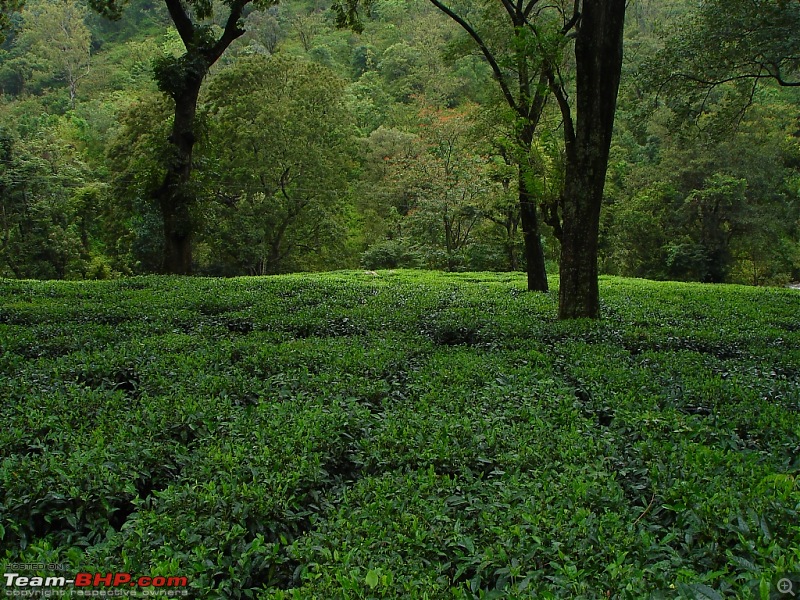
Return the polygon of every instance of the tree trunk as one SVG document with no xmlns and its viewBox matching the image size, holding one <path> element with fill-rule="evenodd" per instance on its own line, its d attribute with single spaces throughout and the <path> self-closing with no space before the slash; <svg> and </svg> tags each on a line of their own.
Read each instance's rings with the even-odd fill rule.
<svg viewBox="0 0 800 600">
<path fill-rule="evenodd" d="M 600 202 L 594 200 L 597 193 L 597 186 L 589 175 L 568 179 L 565 189 L 565 196 L 593 200 L 580 202 L 565 202 L 563 209 L 560 273 L 559 304 L 559 319 L 584 318 L 599 318 L 599 298 L 597 257 L 599 226 Z M 600 193 L 602 199 L 602 187 Z"/>
<path fill-rule="evenodd" d="M 585 0 L 575 44 L 577 125 L 572 139 L 567 139 L 567 158 L 564 194 L 562 200 L 562 228 L 559 301 L 559 318 L 599 318 L 599 304 L 597 256 L 600 214 L 622 64 L 623 32 L 626 0 Z"/>
<path fill-rule="evenodd" d="M 525 171 L 525 161 L 521 160 L 519 165 L 518 178 L 520 217 L 523 232 L 524 248 L 527 272 L 528 291 L 548 292 L 548 285 L 544 255 L 541 242 L 536 200 L 530 190 L 528 184 Z M 529 120 L 523 127 L 518 139 L 520 146 L 526 153 L 530 153 L 532 146 L 535 124 Z"/>
<path fill-rule="evenodd" d="M 192 273 L 192 248 L 194 225 L 191 210 L 195 200 L 190 184 L 193 148 L 195 143 L 195 117 L 198 98 L 202 77 L 187 77 L 180 93 L 174 94 L 175 108 L 175 116 L 170 141 L 172 145 L 173 155 L 167 166 L 167 170 L 163 183 L 154 193 L 154 198 L 158 203 L 162 214 L 164 231 L 164 249 L 162 269 L 164 273 L 171 274 L 187 275 Z"/>
<path fill-rule="evenodd" d="M 506 252 L 509 264 L 509 270 L 513 272 L 518 271 L 519 267 L 517 258 L 517 254 L 514 240 L 516 232 L 516 228 L 510 218 L 506 224 L 506 241 L 505 239 Z"/>
<path fill-rule="evenodd" d="M 519 183 L 519 196 L 521 223 L 522 224 L 525 256 L 527 265 L 527 275 L 528 291 L 548 292 L 548 285 L 544 255 L 541 242 L 538 219 L 536 202 L 529 190 L 521 167 L 520 166 Z"/>
</svg>

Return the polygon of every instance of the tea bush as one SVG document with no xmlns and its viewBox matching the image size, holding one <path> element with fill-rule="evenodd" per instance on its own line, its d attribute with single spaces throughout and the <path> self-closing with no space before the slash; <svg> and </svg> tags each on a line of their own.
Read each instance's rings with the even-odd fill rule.
<svg viewBox="0 0 800 600">
<path fill-rule="evenodd" d="M 65 563 L 71 570 L 188 577 L 191 598 L 770 598 L 778 575 L 800 573 L 800 295 L 797 291 L 601 278 L 602 320 L 558 322 L 555 294 L 528 294 L 519 274 L 467 273 L 451 274 L 400 270 L 228 279 L 145 277 L 93 282 L 0 281 L 0 556 L 8 563 Z"/>
</svg>

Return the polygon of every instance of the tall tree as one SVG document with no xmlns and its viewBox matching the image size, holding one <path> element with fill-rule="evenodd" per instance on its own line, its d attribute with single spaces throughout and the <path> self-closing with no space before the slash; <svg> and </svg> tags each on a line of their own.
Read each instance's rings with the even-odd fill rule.
<svg viewBox="0 0 800 600">
<path fill-rule="evenodd" d="M 22 12 L 24 24 L 23 35 L 28 41 L 33 52 L 45 59 L 68 85 L 70 104 L 74 109 L 79 82 L 89 74 L 91 35 L 85 21 L 88 13 L 84 6 L 69 0 L 29 3 Z"/>
<path fill-rule="evenodd" d="M 477 45 L 491 68 L 507 103 L 519 117 L 518 142 L 522 148 L 530 149 L 550 91 L 555 95 L 562 115 L 566 150 L 565 188 L 558 207 L 550 207 L 548 218 L 561 242 L 559 318 L 599 317 L 598 269 L 597 265 L 599 220 L 622 65 L 623 30 L 626 0 L 578 0 L 542 4 L 539 0 L 502 0 L 502 8 L 510 24 L 510 46 L 514 60 L 505 69 L 485 39 L 464 16 L 440 0 L 430 0 L 436 7 L 462 27 Z M 535 201 L 530 191 L 524 169 L 520 169 L 520 206 L 528 263 L 528 289 L 547 289 Z M 564 49 L 574 37 L 576 75 L 575 118 L 561 70 Z M 359 0 L 341 0 L 333 6 L 340 24 L 358 27 Z"/>
<path fill-rule="evenodd" d="M 430 0 L 433 5 L 460 26 L 477 46 L 491 68 L 504 99 L 514 116 L 515 137 L 518 147 L 518 197 L 525 248 L 529 291 L 548 291 L 548 285 L 537 210 L 538 200 L 529 185 L 529 162 L 526 158 L 530 152 L 537 127 L 542 116 L 549 93 L 544 66 L 547 62 L 540 53 L 532 51 L 531 44 L 532 40 L 527 25 L 539 0 L 513 3 L 509 0 L 502 3 L 502 11 L 498 12 L 490 6 L 478 7 L 477 14 L 468 5 L 459 10 L 441 0 Z M 358 27 L 358 0 L 346 0 L 334 6 L 340 24 Z M 503 33 L 497 36 L 498 24 Z"/>
<path fill-rule="evenodd" d="M 225 0 L 221 3 L 215 3 L 210 0 L 164 0 L 171 19 L 186 49 L 182 56 L 164 58 L 155 65 L 155 75 L 160 90 L 171 98 L 174 104 L 172 130 L 169 138 L 171 153 L 165 164 L 166 175 L 160 185 L 153 193 L 153 198 L 159 206 L 163 220 L 164 240 L 163 272 L 175 274 L 190 274 L 192 270 L 192 244 L 196 226 L 192 208 L 196 200 L 196 193 L 191 184 L 192 158 L 197 136 L 196 115 L 200 88 L 210 68 L 236 39 L 245 33 L 243 26 L 244 10 L 252 3 L 259 7 L 268 6 L 272 0 Z M 125 4 L 124 0 L 90 0 L 90 7 L 108 18 L 118 18 Z M 221 16 L 225 26 L 216 34 L 210 21 L 223 6 L 227 11 Z"/>
<path fill-rule="evenodd" d="M 599 318 L 598 253 L 599 223 L 623 59 L 623 35 L 626 0 L 575 0 L 573 13 L 576 23 L 575 55 L 576 77 L 575 119 L 562 85 L 558 84 L 554 73 L 550 74 L 551 85 L 562 113 L 566 151 L 565 187 L 560 202 L 562 226 L 559 301 L 559 318 Z"/>
</svg>

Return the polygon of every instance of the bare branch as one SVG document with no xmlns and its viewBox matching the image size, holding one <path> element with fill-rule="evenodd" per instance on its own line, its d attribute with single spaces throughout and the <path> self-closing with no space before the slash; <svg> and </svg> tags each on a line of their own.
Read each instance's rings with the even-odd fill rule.
<svg viewBox="0 0 800 600">
<path fill-rule="evenodd" d="M 552 71 L 548 70 L 547 75 L 550 89 L 556 98 L 563 120 L 564 134 L 566 150 L 568 154 L 574 152 L 574 143 L 576 139 L 572 115 L 567 96 L 562 85 L 557 82 Z"/>
<path fill-rule="evenodd" d="M 580 7 L 580 0 L 575 0 L 573 6 L 573 14 L 571 18 L 564 25 L 561 31 L 561 35 L 566 35 L 577 25 L 579 21 L 581 16 Z"/>
<path fill-rule="evenodd" d="M 664 82 L 667 83 L 671 80 L 676 78 L 680 78 L 700 84 L 704 86 L 708 86 L 713 88 L 731 82 L 747 79 L 756 79 L 756 80 L 772 78 L 774 76 L 761 72 L 756 73 L 746 73 L 714 80 L 705 79 L 697 76 L 686 73 L 674 73 Z"/>
</svg>

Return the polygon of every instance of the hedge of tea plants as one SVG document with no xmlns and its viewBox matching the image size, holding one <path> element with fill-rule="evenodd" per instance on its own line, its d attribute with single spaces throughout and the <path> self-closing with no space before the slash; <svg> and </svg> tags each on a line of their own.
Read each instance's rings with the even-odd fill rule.
<svg viewBox="0 0 800 600">
<path fill-rule="evenodd" d="M 0 281 L 0 562 L 68 565 L 68 571 L 187 577 L 189 597 L 226 599 L 507 598 L 775 598 L 775 579 L 800 570 L 800 291 L 602 278 L 602 320 L 557 322 L 557 294 L 526 293 L 522 274 L 384 271 L 230 279 L 148 277 L 102 282 Z M 26 574 L 52 575 L 45 567 Z"/>
</svg>

